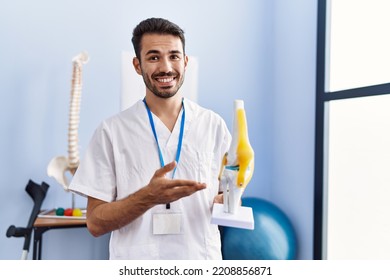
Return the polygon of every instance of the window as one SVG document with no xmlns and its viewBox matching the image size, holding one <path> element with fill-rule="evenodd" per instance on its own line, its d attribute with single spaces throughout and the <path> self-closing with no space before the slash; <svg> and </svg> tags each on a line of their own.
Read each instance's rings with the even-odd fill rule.
<svg viewBox="0 0 390 280">
<path fill-rule="evenodd" d="M 390 2 L 383 0 L 319 0 L 318 11 L 317 80 L 316 129 L 316 147 L 314 259 L 390 259 L 390 253 L 390 40 L 386 34 L 390 28 Z"/>
</svg>

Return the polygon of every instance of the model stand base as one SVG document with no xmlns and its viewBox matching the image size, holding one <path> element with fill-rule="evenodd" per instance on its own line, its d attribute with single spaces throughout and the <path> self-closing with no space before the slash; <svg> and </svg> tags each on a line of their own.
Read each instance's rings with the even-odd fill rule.
<svg viewBox="0 0 390 280">
<path fill-rule="evenodd" d="M 240 228 L 248 229 L 253 230 L 254 228 L 254 221 L 252 208 L 248 207 L 240 206 L 234 214 L 225 212 L 224 209 L 224 205 L 222 204 L 214 203 L 213 208 L 211 222 L 213 224 L 224 226 Z"/>
</svg>

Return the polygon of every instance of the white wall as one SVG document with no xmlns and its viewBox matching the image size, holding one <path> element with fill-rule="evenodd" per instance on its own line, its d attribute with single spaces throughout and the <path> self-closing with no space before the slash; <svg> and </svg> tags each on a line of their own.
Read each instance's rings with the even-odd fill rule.
<svg viewBox="0 0 390 280">
<path fill-rule="evenodd" d="M 71 75 L 71 58 L 81 51 L 87 50 L 91 59 L 84 67 L 84 84 L 81 108 L 80 139 L 81 154 L 88 143 L 94 129 L 100 121 L 120 110 L 121 51 L 131 49 L 131 31 L 139 21 L 148 17 L 165 17 L 180 25 L 186 32 L 188 54 L 199 57 L 199 103 L 220 113 L 230 127 L 233 100 L 239 98 L 245 100 L 251 141 L 256 154 L 256 172 L 244 195 L 260 197 L 271 200 L 286 212 L 296 228 L 299 239 L 299 259 L 312 258 L 312 235 L 314 143 L 314 82 L 316 6 L 313 0 L 276 1 L 268 0 L 207 0 L 181 1 L 177 0 L 157 1 L 128 1 L 124 0 L 98 1 L 0 0 L 0 89 L 2 100 L 0 109 L 2 138 L 0 144 L 2 154 L 0 185 L 0 259 L 20 259 L 23 239 L 4 237 L 9 225 L 25 226 L 33 203 L 23 189 L 30 178 L 39 183 L 43 180 L 51 185 L 43 208 L 68 207 L 72 198 L 51 178 L 46 175 L 47 164 L 55 156 L 66 155 L 67 125 Z M 95 239 L 83 229 L 50 231 L 44 234 L 43 259 L 107 259 L 108 235 Z M 85 200 L 77 196 L 77 206 L 85 206 Z"/>
</svg>

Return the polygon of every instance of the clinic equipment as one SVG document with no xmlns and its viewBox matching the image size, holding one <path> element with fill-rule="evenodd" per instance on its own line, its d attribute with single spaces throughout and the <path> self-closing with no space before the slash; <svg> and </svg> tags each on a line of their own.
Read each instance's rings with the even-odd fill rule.
<svg viewBox="0 0 390 280">
<path fill-rule="evenodd" d="M 234 112 L 232 138 L 232 142 L 230 148 L 223 158 L 219 177 L 220 185 L 223 190 L 223 207 L 219 204 L 214 204 L 212 218 L 212 223 L 228 226 L 252 229 L 254 228 L 254 223 L 252 209 L 248 207 L 241 206 L 241 198 L 246 188 L 252 177 L 254 170 L 254 152 L 249 141 L 246 117 L 243 100 L 235 100 L 234 105 Z"/>
</svg>

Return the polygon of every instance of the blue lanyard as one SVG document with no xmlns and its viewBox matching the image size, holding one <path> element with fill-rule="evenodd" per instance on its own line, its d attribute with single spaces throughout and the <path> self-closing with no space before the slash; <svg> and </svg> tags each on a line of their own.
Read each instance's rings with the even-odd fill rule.
<svg viewBox="0 0 390 280">
<path fill-rule="evenodd" d="M 182 99 L 182 106 L 183 110 L 181 122 L 179 138 L 176 156 L 176 162 L 177 164 L 172 174 L 172 178 L 173 180 L 179 161 L 181 152 L 183 136 L 184 132 L 185 114 L 184 102 Z M 165 166 L 164 160 L 158 140 L 158 138 L 155 127 L 153 119 L 152 114 L 146 102 L 145 97 L 143 100 L 148 114 L 151 127 L 153 134 L 157 144 L 159 156 L 161 167 Z"/>
</svg>

